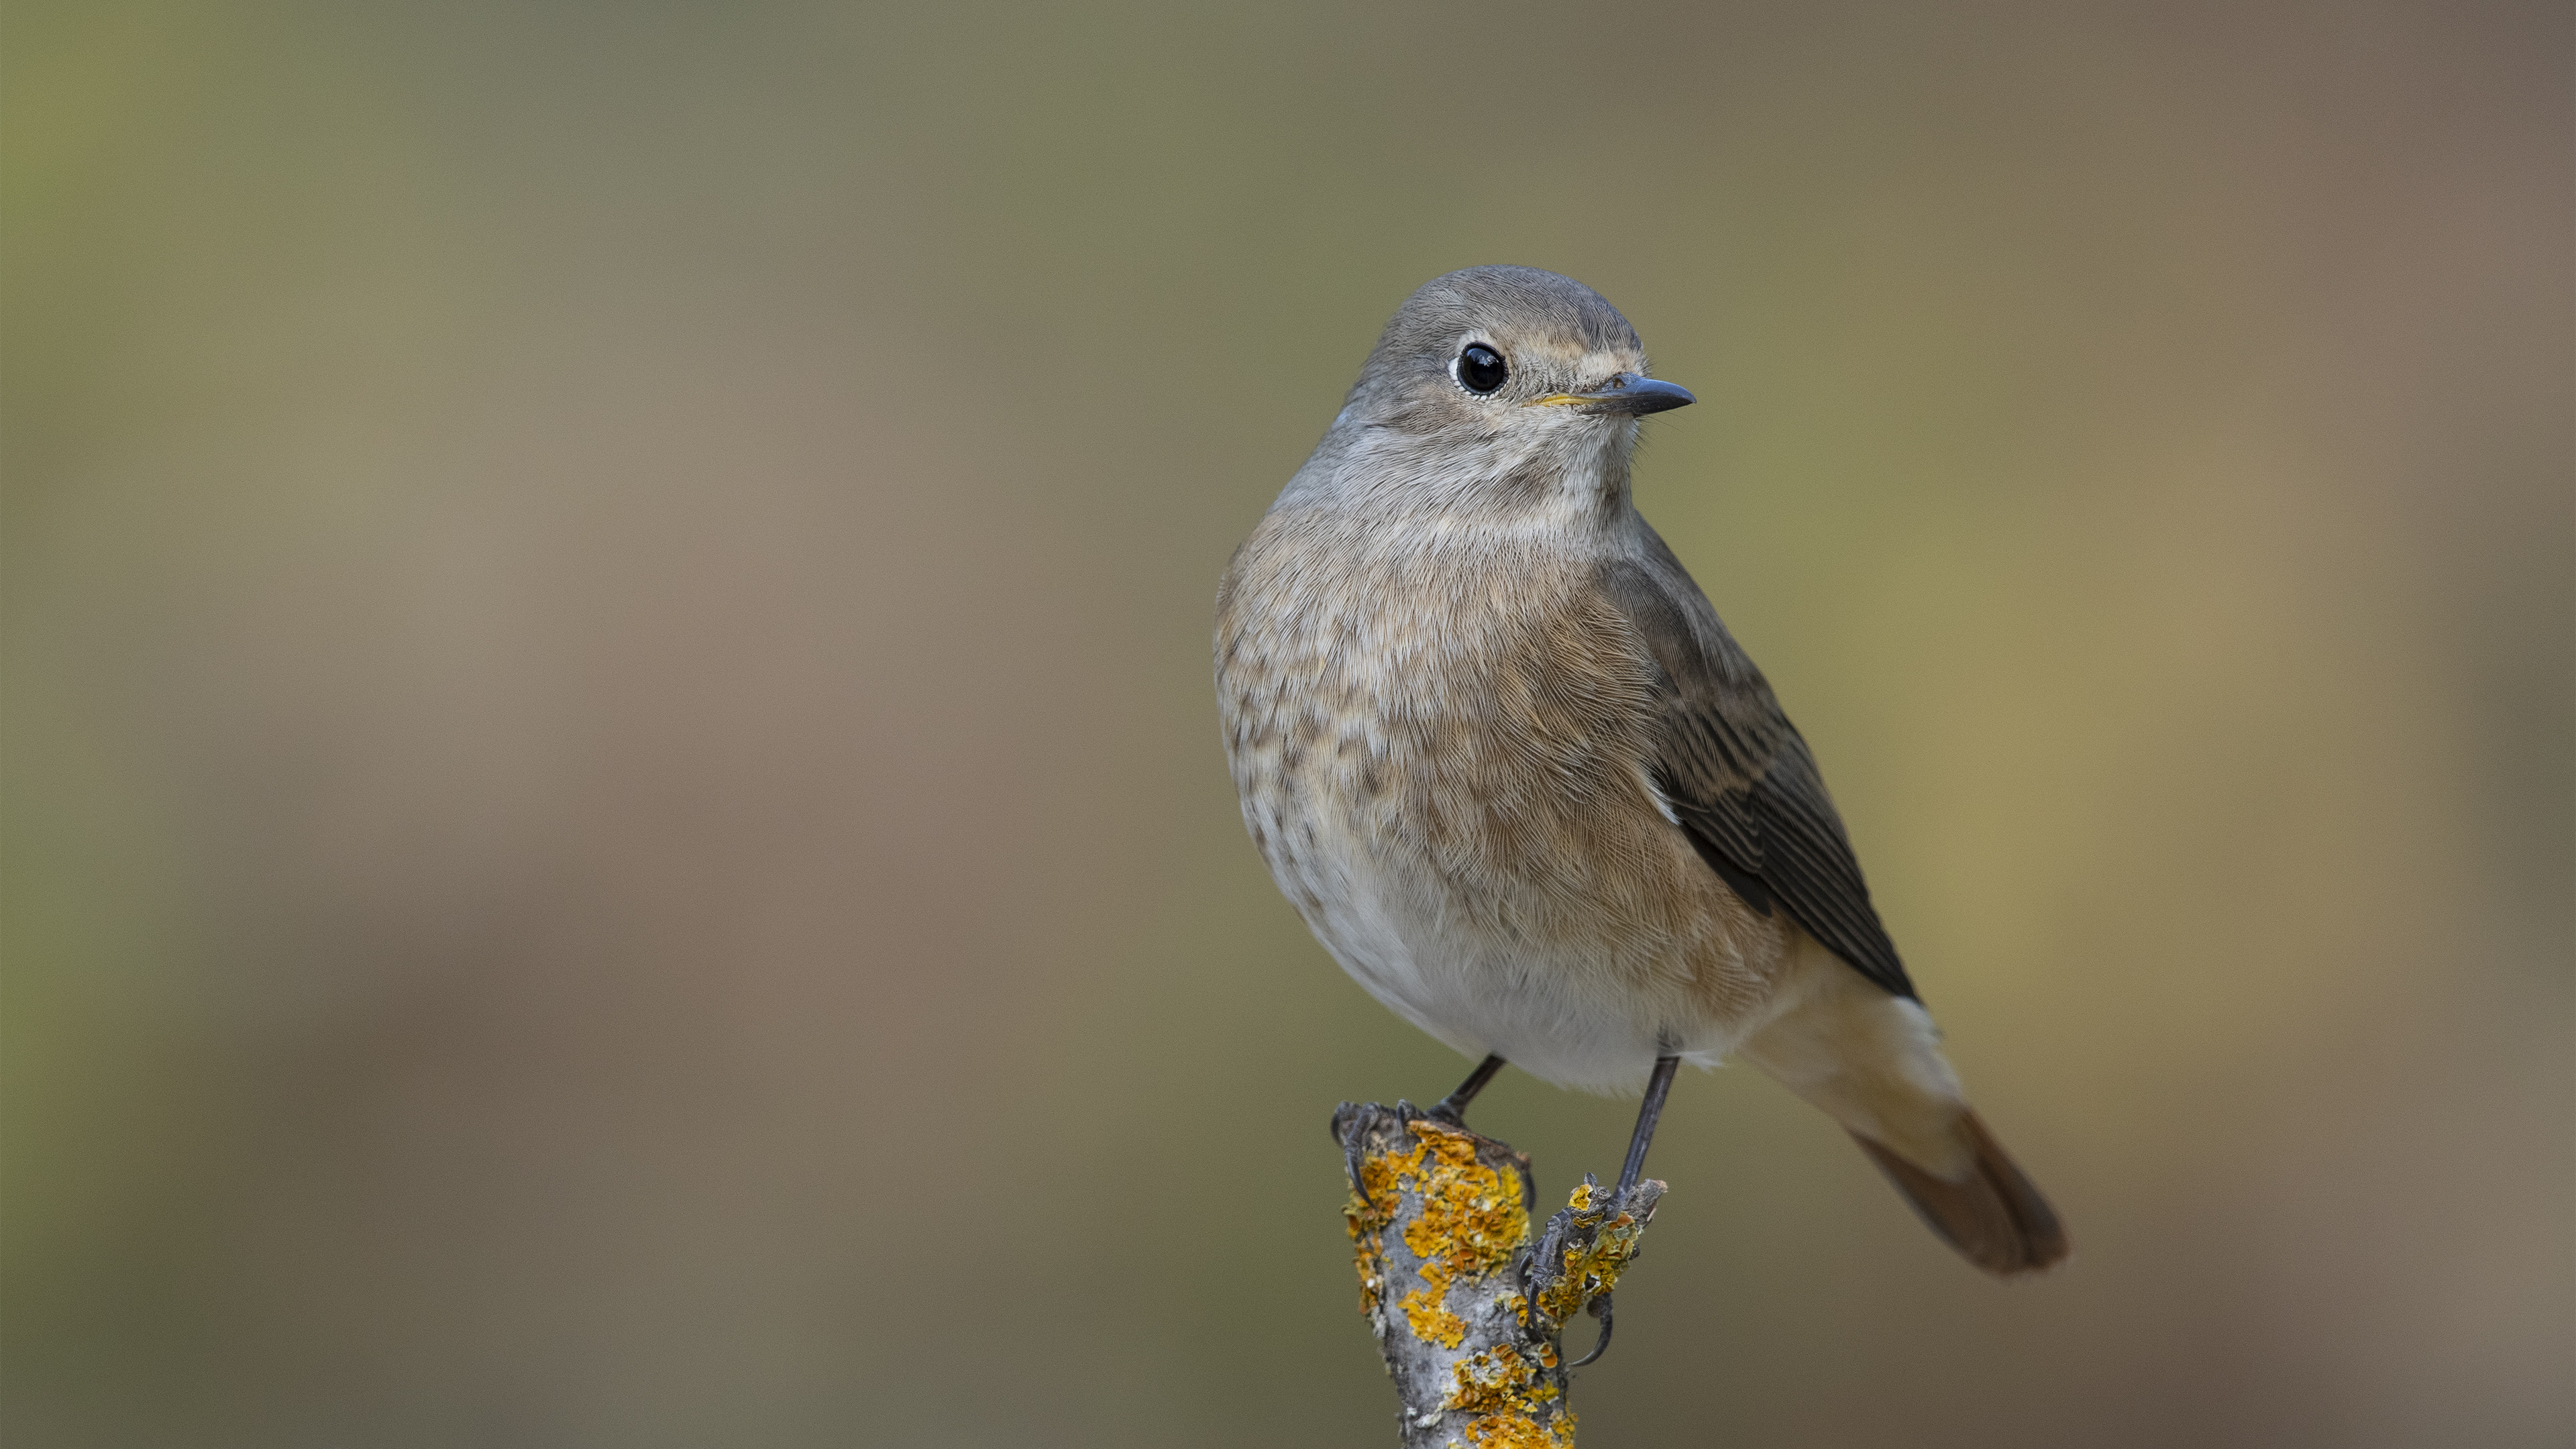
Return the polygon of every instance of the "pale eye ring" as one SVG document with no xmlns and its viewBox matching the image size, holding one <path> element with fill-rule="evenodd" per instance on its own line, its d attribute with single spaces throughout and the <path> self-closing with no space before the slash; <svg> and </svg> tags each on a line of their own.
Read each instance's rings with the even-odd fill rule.
<svg viewBox="0 0 2576 1449">
<path fill-rule="evenodd" d="M 1471 393 L 1486 395 L 1495 392 L 1508 380 L 1509 370 L 1504 358 L 1494 349 L 1482 343 L 1472 343 L 1463 349 L 1453 363 L 1452 373 L 1459 385 Z"/>
</svg>

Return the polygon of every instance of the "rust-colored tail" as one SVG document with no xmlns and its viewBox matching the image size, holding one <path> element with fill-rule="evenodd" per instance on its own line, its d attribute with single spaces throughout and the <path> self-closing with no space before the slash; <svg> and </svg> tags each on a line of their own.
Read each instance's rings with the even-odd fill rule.
<svg viewBox="0 0 2576 1449">
<path fill-rule="evenodd" d="M 1855 1131 L 1854 1138 L 1932 1230 L 1978 1266 L 2001 1277 L 2045 1269 L 2068 1255 L 2069 1242 L 2052 1209 L 1986 1130 L 1973 1111 L 1961 1111 L 1955 1129 L 1973 1157 L 1969 1170 L 1957 1181 L 1938 1177 Z"/>
</svg>

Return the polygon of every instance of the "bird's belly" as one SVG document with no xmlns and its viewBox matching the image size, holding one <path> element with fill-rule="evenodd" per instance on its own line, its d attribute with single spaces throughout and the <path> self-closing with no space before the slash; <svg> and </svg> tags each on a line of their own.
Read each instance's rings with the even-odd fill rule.
<svg viewBox="0 0 2576 1449">
<path fill-rule="evenodd" d="M 1556 1084 L 1614 1092 L 1640 1086 L 1658 1054 L 1675 1051 L 1708 1064 L 1761 1024 L 1781 945 L 1773 922 L 1747 914 L 1668 824 L 1646 807 L 1544 790 L 1506 789 L 1453 755 L 1437 768 L 1386 745 L 1383 732 L 1355 729 L 1358 748 L 1237 752 L 1246 820 L 1278 883 L 1328 951 L 1375 998 L 1428 1033 L 1472 1057 L 1492 1052 Z"/>
<path fill-rule="evenodd" d="M 1414 878 L 1351 851 L 1332 863 L 1296 861 L 1280 874 L 1334 876 L 1342 888 L 1299 902 L 1311 930 L 1344 969 L 1376 999 L 1426 1032 L 1473 1058 L 1494 1052 L 1547 1081 L 1596 1090 L 1631 1090 L 1643 1081 L 1666 1036 L 1689 1037 L 1681 1045 L 1698 1053 L 1719 1049 L 1697 1012 L 1657 1012 L 1651 993 L 1628 990 L 1602 974 L 1597 953 L 1576 942 L 1551 942 L 1491 929 L 1473 919 L 1475 902 L 1451 898 L 1442 883 Z"/>
<path fill-rule="evenodd" d="M 1220 611 L 1217 681 L 1228 752 L 1248 828 L 1280 886 L 1331 954 L 1375 997 L 1426 1031 L 1468 1054 L 1491 1052 L 1558 1084 L 1614 1091 L 1641 1084 L 1662 1051 L 1709 1059 L 1761 1025 L 1785 955 L 1780 921 L 1753 915 L 1706 866 L 1662 808 L 1647 775 L 1654 741 L 1653 665 L 1625 644 L 1620 624 L 1588 606 L 1564 571 L 1467 560 L 1418 553 L 1388 576 L 1323 581 L 1281 567 L 1255 540 L 1239 559 Z M 1429 591 L 1452 600 L 1434 614 L 1401 602 Z"/>
</svg>

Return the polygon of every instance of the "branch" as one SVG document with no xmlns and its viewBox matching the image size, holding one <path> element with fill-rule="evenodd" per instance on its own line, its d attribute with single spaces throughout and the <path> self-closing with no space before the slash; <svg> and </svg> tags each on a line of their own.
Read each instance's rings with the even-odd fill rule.
<svg viewBox="0 0 2576 1449">
<path fill-rule="evenodd" d="M 1507 1145 L 1427 1116 L 1400 1101 L 1395 1107 L 1343 1104 L 1332 1124 L 1367 1195 L 1353 1194 L 1344 1208 L 1361 1284 L 1361 1302 L 1399 1393 L 1403 1445 L 1411 1449 L 1562 1449 L 1573 1444 L 1575 1417 L 1568 1405 L 1571 1377 L 1559 1345 L 1566 1323 L 1588 1307 L 1607 1324 L 1607 1300 L 1666 1187 L 1661 1181 L 1641 1181 L 1617 1202 L 1588 1175 L 1532 1247 L 1527 1204 L 1536 1196 L 1528 1159 Z"/>
</svg>

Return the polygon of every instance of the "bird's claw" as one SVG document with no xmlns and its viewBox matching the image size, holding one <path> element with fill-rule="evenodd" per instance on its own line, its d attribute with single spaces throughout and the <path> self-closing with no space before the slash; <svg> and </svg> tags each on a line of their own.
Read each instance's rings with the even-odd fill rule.
<svg viewBox="0 0 2576 1449">
<path fill-rule="evenodd" d="M 1375 1204 L 1364 1184 L 1362 1173 L 1363 1152 L 1362 1141 L 1367 1125 L 1366 1119 L 1373 1109 L 1346 1102 L 1334 1114 L 1331 1129 L 1335 1139 L 1343 1149 L 1347 1176 L 1352 1191 L 1364 1208 L 1374 1208 Z"/>
<path fill-rule="evenodd" d="M 1600 1332 L 1595 1344 L 1583 1358 L 1568 1365 L 1568 1371 L 1591 1365 L 1602 1357 L 1611 1341 L 1613 1329 L 1612 1294 L 1605 1292 L 1591 1301 L 1586 1311 L 1600 1323 Z"/>
<path fill-rule="evenodd" d="M 1408 1130 L 1414 1122 L 1432 1120 L 1464 1131 L 1463 1113 L 1445 1100 L 1427 1109 L 1414 1107 L 1409 1101 L 1399 1099 L 1393 1107 L 1344 1103 L 1332 1118 L 1332 1133 L 1344 1151 L 1346 1171 L 1352 1190 L 1365 1208 L 1376 1206 L 1364 1183 L 1361 1170 L 1365 1156 L 1362 1143 L 1374 1119 L 1390 1115 Z"/>
</svg>

